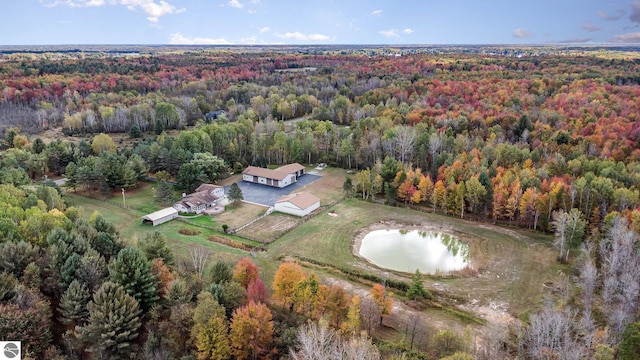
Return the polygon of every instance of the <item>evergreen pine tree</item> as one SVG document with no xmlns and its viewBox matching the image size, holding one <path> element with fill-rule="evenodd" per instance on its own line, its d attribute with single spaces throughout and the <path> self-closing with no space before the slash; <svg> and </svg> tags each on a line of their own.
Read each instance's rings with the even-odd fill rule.
<svg viewBox="0 0 640 360">
<path fill-rule="evenodd" d="M 86 285 L 74 279 L 62 296 L 59 309 L 61 314 L 60 321 L 64 324 L 69 324 L 73 323 L 78 325 L 84 322 L 87 318 L 89 314 L 87 307 L 87 305 L 91 297 L 89 290 Z"/>
<path fill-rule="evenodd" d="M 231 202 L 235 203 L 239 201 L 243 200 L 243 196 L 242 191 L 238 185 L 237 183 L 234 183 L 230 186 L 228 195 Z"/>
<path fill-rule="evenodd" d="M 106 359 L 121 358 L 130 358 L 133 351 L 133 342 L 138 338 L 138 331 L 141 325 L 139 304 L 133 297 L 127 294 L 122 286 L 108 280 L 96 291 L 91 302 L 87 305 L 89 313 L 89 321 L 85 327 L 77 328 L 79 337 L 87 343 L 91 344 L 89 351 L 96 353 L 98 358 Z"/>
<path fill-rule="evenodd" d="M 424 288 L 421 274 L 418 268 L 415 272 L 412 278 L 412 280 L 406 292 L 406 296 L 414 300 L 418 298 L 432 298 L 428 291 Z"/>
<path fill-rule="evenodd" d="M 7 302 L 15 297 L 15 293 L 16 286 L 18 282 L 15 277 L 11 274 L 6 272 L 0 272 L 0 303 Z"/>
<path fill-rule="evenodd" d="M 76 272 L 81 261 L 81 256 L 76 253 L 72 253 L 66 260 L 62 266 L 60 272 L 60 287 L 62 290 L 66 290 L 71 282 L 76 278 Z"/>
<path fill-rule="evenodd" d="M 157 203 L 164 204 L 170 204 L 173 200 L 173 186 L 164 179 L 160 179 L 157 183 L 155 193 L 155 199 Z"/>
<path fill-rule="evenodd" d="M 163 259 L 164 263 L 168 265 L 172 265 L 174 261 L 174 256 L 171 249 L 167 246 L 166 242 L 166 238 L 163 234 L 158 231 L 152 231 L 154 232 L 147 233 L 141 242 L 140 247 L 146 256 L 146 258 L 150 261 L 156 258 L 160 258 Z"/>
<path fill-rule="evenodd" d="M 118 284 L 122 285 L 126 293 L 134 297 L 139 303 L 141 308 L 146 311 L 152 307 L 152 305 L 158 301 L 157 290 L 157 282 L 151 271 L 151 265 L 140 250 L 132 247 L 128 247 L 121 250 L 113 262 L 109 265 L 110 280 Z"/>
<path fill-rule="evenodd" d="M 345 191 L 346 195 L 346 197 L 350 197 L 350 195 L 353 190 L 353 182 L 351 178 L 352 177 L 346 177 L 344 182 L 343 185 L 343 190 Z"/>
</svg>

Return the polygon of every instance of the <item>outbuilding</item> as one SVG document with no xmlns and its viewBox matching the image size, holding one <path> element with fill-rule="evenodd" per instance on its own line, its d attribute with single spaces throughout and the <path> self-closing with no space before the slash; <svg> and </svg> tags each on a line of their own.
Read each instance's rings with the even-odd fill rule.
<svg viewBox="0 0 640 360">
<path fill-rule="evenodd" d="M 281 188 L 283 188 L 297 182 L 299 177 L 305 174 L 305 168 L 302 164 L 294 163 L 292 164 L 285 165 L 275 169 L 270 169 L 251 166 L 247 167 L 242 173 L 244 181 L 271 186 Z"/>
<path fill-rule="evenodd" d="M 143 224 L 151 224 L 155 226 L 174 219 L 178 217 L 178 211 L 172 207 L 167 208 L 163 209 L 144 216 L 143 215 L 142 220 Z"/>
<path fill-rule="evenodd" d="M 283 196 L 275 202 L 274 208 L 277 211 L 301 217 L 308 215 L 315 210 L 319 208 L 320 204 L 320 199 L 308 192 L 300 192 Z"/>
</svg>

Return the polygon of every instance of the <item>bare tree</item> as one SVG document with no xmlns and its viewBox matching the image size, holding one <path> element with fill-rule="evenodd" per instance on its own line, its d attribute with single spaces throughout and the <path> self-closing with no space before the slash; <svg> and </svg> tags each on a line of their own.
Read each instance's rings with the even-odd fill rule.
<svg viewBox="0 0 640 360">
<path fill-rule="evenodd" d="M 488 324 L 479 331 L 479 338 L 474 343 L 474 354 L 477 359 L 489 360 L 510 358 L 505 352 L 506 344 L 509 337 L 509 329 L 506 327 L 495 323 L 493 324 Z"/>
<path fill-rule="evenodd" d="M 582 246 L 582 251 L 584 258 L 580 270 L 580 281 L 577 285 L 583 290 L 584 304 L 584 314 L 591 313 L 594 294 L 598 278 L 598 272 L 592 254 L 593 253 L 592 246 L 586 244 Z"/>
<path fill-rule="evenodd" d="M 210 251 L 202 247 L 198 246 L 194 247 L 188 249 L 189 258 L 193 267 L 194 271 L 198 274 L 198 278 L 201 279 L 205 269 L 206 269 L 209 259 L 210 255 Z"/>
<path fill-rule="evenodd" d="M 372 360 L 376 360 L 381 358 L 379 351 L 376 347 L 366 335 L 360 333 L 360 336 L 353 337 L 343 343 L 339 348 L 340 351 L 336 354 L 336 359 Z"/>
<path fill-rule="evenodd" d="M 419 312 L 412 312 L 409 317 L 409 322 L 406 329 L 410 337 L 410 351 L 413 351 L 414 342 L 419 341 L 426 335 L 426 327 L 422 320 Z"/>
<path fill-rule="evenodd" d="M 531 316 L 530 325 L 525 338 L 526 342 L 527 351 L 532 358 L 539 359 L 559 359 L 576 360 L 585 358 L 587 354 L 587 348 L 577 340 L 574 336 L 575 331 L 572 325 L 575 323 L 575 313 L 568 309 L 561 311 L 556 311 L 549 306 L 540 313 Z"/>
<path fill-rule="evenodd" d="M 554 244 L 560 249 L 559 258 L 563 259 L 564 249 L 566 245 L 566 234 L 568 226 L 569 221 L 569 217 L 568 213 L 562 210 L 558 211 L 554 211 L 552 215 L 553 219 L 551 225 L 554 230 L 555 238 L 556 239 Z"/>
<path fill-rule="evenodd" d="M 326 325 L 318 325 L 315 323 L 309 323 L 298 328 L 297 337 L 298 351 L 290 350 L 293 359 L 308 360 L 321 360 L 330 359 L 330 352 L 335 347 L 338 340 L 338 337 L 336 333 Z"/>
<path fill-rule="evenodd" d="M 395 144 L 396 142 L 397 151 L 400 156 L 401 164 L 405 164 L 407 160 L 412 159 L 415 145 L 416 137 L 415 131 L 413 127 L 405 126 L 397 126 L 396 129 Z"/>
<path fill-rule="evenodd" d="M 297 350 L 290 349 L 291 357 L 296 360 L 320 360 L 343 359 L 366 360 L 376 360 L 381 358 L 377 348 L 373 345 L 367 336 L 362 334 L 358 336 L 350 338 L 343 338 L 325 323 L 310 323 L 301 326 L 298 330 L 297 339 L 298 343 Z"/>
<path fill-rule="evenodd" d="M 361 323 L 367 334 L 371 334 L 371 331 L 376 321 L 380 318 L 381 312 L 380 308 L 374 301 L 369 298 L 363 298 L 361 303 L 360 314 L 361 319 Z"/>
<path fill-rule="evenodd" d="M 620 217 L 615 217 L 608 232 L 608 236 L 600 242 L 599 253 L 602 263 L 601 267 L 602 285 L 602 300 L 605 305 L 602 309 L 610 329 L 611 342 L 616 344 L 627 324 L 634 321 L 634 316 L 637 312 L 640 299 L 640 254 L 637 250 L 638 237 L 636 233 L 628 228 L 627 219 Z"/>
<path fill-rule="evenodd" d="M 434 160 L 436 155 L 439 154 L 442 146 L 443 141 L 442 136 L 434 132 L 430 135 L 429 140 L 429 150 L 431 157 L 432 161 Z"/>
</svg>

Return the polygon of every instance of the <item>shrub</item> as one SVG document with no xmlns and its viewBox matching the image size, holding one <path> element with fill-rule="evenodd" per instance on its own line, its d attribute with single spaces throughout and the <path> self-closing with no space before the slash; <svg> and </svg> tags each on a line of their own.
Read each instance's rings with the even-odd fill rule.
<svg viewBox="0 0 640 360">
<path fill-rule="evenodd" d="M 197 231 L 199 230 L 188 228 L 183 227 L 179 229 L 178 232 L 179 233 L 183 235 L 192 236 L 199 235 L 201 231 Z"/>
</svg>

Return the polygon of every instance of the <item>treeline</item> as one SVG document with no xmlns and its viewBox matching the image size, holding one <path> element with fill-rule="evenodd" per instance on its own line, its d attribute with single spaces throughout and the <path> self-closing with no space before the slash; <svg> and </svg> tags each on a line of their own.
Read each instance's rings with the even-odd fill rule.
<svg viewBox="0 0 640 360">
<path fill-rule="evenodd" d="M 87 221 L 76 208 L 66 207 L 58 190 L 51 182 L 15 187 L 10 184 L 1 184 L 0 243 L 0 332 L 4 337 L 22 340 L 23 358 L 48 359 L 203 359 L 308 358 L 325 352 L 327 357 L 336 352 L 347 358 L 380 359 L 381 353 L 368 336 L 392 313 L 393 297 L 381 284 L 374 284 L 366 297 L 348 293 L 340 284 L 324 284 L 315 274 L 304 271 L 299 264 L 288 262 L 280 265 L 268 287 L 257 266 L 247 256 L 234 263 L 223 261 L 211 262 L 211 253 L 203 247 L 190 247 L 184 256 L 176 256 L 168 246 L 164 234 L 151 232 L 139 239 L 123 239 L 114 226 L 96 212 Z M 448 332 L 434 336 L 435 344 L 426 350 L 442 356 L 471 348 L 455 334 Z M 417 298 L 427 295 L 420 279 L 416 278 L 411 296 Z M 400 358 L 402 348 L 382 350 L 386 354 Z"/>
</svg>

